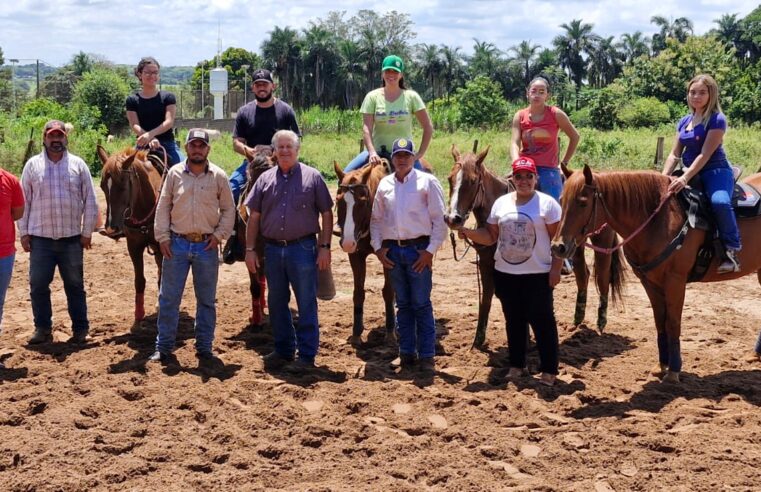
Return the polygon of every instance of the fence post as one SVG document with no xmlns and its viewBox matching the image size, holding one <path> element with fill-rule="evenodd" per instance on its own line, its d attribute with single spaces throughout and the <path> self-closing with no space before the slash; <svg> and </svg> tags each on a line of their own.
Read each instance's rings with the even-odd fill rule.
<svg viewBox="0 0 761 492">
<path fill-rule="evenodd" d="M 662 168 L 663 160 L 663 155 L 664 137 L 660 136 L 657 138 L 657 142 L 655 155 L 653 165 L 656 170 Z"/>
<path fill-rule="evenodd" d="M 359 151 L 360 153 L 364 151 L 364 143 L 363 139 L 360 138 L 359 141 Z"/>
<path fill-rule="evenodd" d="M 473 143 L 472 152 L 475 153 L 477 152 L 479 142 L 476 138 Z"/>
</svg>

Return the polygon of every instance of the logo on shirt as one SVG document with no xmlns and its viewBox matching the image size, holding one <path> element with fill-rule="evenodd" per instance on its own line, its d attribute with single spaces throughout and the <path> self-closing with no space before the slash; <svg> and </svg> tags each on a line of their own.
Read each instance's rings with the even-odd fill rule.
<svg viewBox="0 0 761 492">
<path fill-rule="evenodd" d="M 500 233 L 498 251 L 504 261 L 510 264 L 517 265 L 526 262 L 531 258 L 536 241 L 536 232 L 534 223 L 529 215 L 519 212 L 513 212 L 506 215 L 499 223 L 499 227 Z"/>
</svg>

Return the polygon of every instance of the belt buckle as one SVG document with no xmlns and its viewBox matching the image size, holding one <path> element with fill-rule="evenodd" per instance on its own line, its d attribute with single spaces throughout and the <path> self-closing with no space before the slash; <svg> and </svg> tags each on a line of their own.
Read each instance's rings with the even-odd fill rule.
<svg viewBox="0 0 761 492">
<path fill-rule="evenodd" d="M 193 232 L 191 233 L 185 234 L 185 236 L 188 241 L 196 243 L 204 241 L 203 234 L 197 232 Z"/>
</svg>

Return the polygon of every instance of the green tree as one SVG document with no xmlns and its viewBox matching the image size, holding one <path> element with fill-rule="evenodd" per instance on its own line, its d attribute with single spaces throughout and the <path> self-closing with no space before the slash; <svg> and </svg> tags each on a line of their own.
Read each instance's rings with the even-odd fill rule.
<svg viewBox="0 0 761 492">
<path fill-rule="evenodd" d="M 79 103 L 86 106 L 92 106 L 100 110 L 100 120 L 108 129 L 110 133 L 114 133 L 119 129 L 125 126 L 127 122 L 124 108 L 125 100 L 129 92 L 129 86 L 123 78 L 113 71 L 102 69 L 95 69 L 84 74 L 82 78 L 75 87 L 73 99 L 74 103 Z"/>
<path fill-rule="evenodd" d="M 659 32 L 653 35 L 652 40 L 652 47 L 653 53 L 657 55 L 661 51 L 666 48 L 668 39 L 674 39 L 679 42 L 684 42 L 687 38 L 693 34 L 693 23 L 687 17 L 680 17 L 674 20 L 661 16 L 652 16 L 650 22 L 660 28 Z"/>
<path fill-rule="evenodd" d="M 741 31 L 740 40 L 738 48 L 738 56 L 743 60 L 749 64 L 753 64 L 761 59 L 761 6 L 759 6 L 741 21 Z"/>
<path fill-rule="evenodd" d="M 599 37 L 590 50 L 588 74 L 590 84 L 599 88 L 608 85 L 621 73 L 624 62 L 624 55 L 618 50 L 614 41 L 614 36 L 605 38 Z"/>
<path fill-rule="evenodd" d="M 81 51 L 74 56 L 69 64 L 71 71 L 75 76 L 79 77 L 93 69 L 95 65 L 95 61 L 92 56 L 82 51 Z"/>
<path fill-rule="evenodd" d="M 14 105 L 11 84 L 12 75 L 10 68 L 2 68 L 5 62 L 2 49 L 0 46 L 0 109 L 7 112 L 11 111 Z"/>
<path fill-rule="evenodd" d="M 425 82 L 424 86 L 425 90 L 421 92 L 424 98 L 435 100 L 437 96 L 436 87 L 442 85 L 441 80 L 444 69 L 444 61 L 439 47 L 434 44 L 421 44 L 417 46 L 417 65 L 420 76 Z"/>
<path fill-rule="evenodd" d="M 441 51 L 443 66 L 443 71 L 446 99 L 448 101 L 454 88 L 459 87 L 464 83 L 465 74 L 464 61 L 462 54 L 460 52 L 460 47 L 452 47 L 441 45 Z"/>
<path fill-rule="evenodd" d="M 476 78 L 466 83 L 465 87 L 457 89 L 455 98 L 460 114 L 459 119 L 462 124 L 474 127 L 490 127 L 503 125 L 509 116 L 507 112 L 508 106 L 502 95 L 501 86 L 486 76 L 477 76 Z"/>
<path fill-rule="evenodd" d="M 542 49 L 540 45 L 536 44 L 532 44 L 530 40 L 525 42 L 525 40 L 515 46 L 511 47 L 509 51 L 513 52 L 515 55 L 515 60 L 521 64 L 523 68 L 523 73 L 524 85 L 528 86 L 534 74 L 532 71 L 532 66 L 537 56 L 537 53 Z"/>
<path fill-rule="evenodd" d="M 201 77 L 203 73 L 205 78 L 204 85 L 208 92 L 208 83 L 209 71 L 219 65 L 225 68 L 228 72 L 229 90 L 243 90 L 246 79 L 244 76 L 244 65 L 248 66 L 249 73 L 263 65 L 262 60 L 257 54 L 241 48 L 233 47 L 229 47 L 221 53 L 219 63 L 216 56 L 212 59 L 199 62 L 196 65 L 191 76 L 190 85 L 195 90 L 201 90 Z M 250 84 L 250 78 L 246 81 Z"/>
<path fill-rule="evenodd" d="M 587 62 L 586 57 L 588 57 L 593 48 L 598 37 L 592 30 L 594 25 L 586 23 L 579 19 L 574 19 L 570 23 L 559 26 L 566 32 L 553 38 L 553 45 L 555 46 L 560 64 L 568 73 L 575 85 L 577 97 L 587 72 Z"/>
<path fill-rule="evenodd" d="M 622 34 L 619 43 L 619 47 L 624 56 L 624 60 L 626 64 L 631 64 L 635 58 L 645 55 L 649 55 L 650 51 L 649 44 L 650 41 L 648 37 L 643 35 L 642 31 L 636 31 L 633 33 L 626 33 Z"/>
<path fill-rule="evenodd" d="M 297 69 L 296 65 L 300 56 L 300 49 L 298 32 L 288 27 L 282 28 L 276 26 L 273 31 L 270 31 L 270 38 L 263 42 L 261 48 L 263 57 L 268 67 L 272 68 L 278 80 L 283 98 L 289 101 L 293 102 L 293 86 L 295 81 Z"/>
<path fill-rule="evenodd" d="M 500 60 L 501 53 L 493 43 L 484 41 L 480 41 L 476 38 L 473 38 L 474 43 L 473 48 L 473 54 L 469 61 L 469 72 L 471 77 L 485 76 L 490 78 L 495 73 Z"/>
</svg>

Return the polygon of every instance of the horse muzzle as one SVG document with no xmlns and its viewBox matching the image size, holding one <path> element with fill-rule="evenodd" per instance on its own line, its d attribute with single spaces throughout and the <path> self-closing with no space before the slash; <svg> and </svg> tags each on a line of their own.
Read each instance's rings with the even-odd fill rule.
<svg viewBox="0 0 761 492">
<path fill-rule="evenodd" d="M 577 245 L 572 241 L 553 241 L 551 247 L 552 254 L 556 257 L 566 259 L 571 257 L 575 251 Z"/>
<path fill-rule="evenodd" d="M 460 214 L 454 213 L 456 214 L 445 215 L 444 219 L 446 224 L 452 229 L 456 229 L 464 225 L 465 219 Z"/>
<path fill-rule="evenodd" d="M 340 242 L 341 249 L 348 254 L 352 254 L 356 252 L 358 244 L 356 240 L 350 239 L 342 239 Z"/>
<path fill-rule="evenodd" d="M 123 230 L 107 227 L 99 231 L 100 234 L 108 237 L 112 239 L 117 240 L 125 236 Z"/>
</svg>

